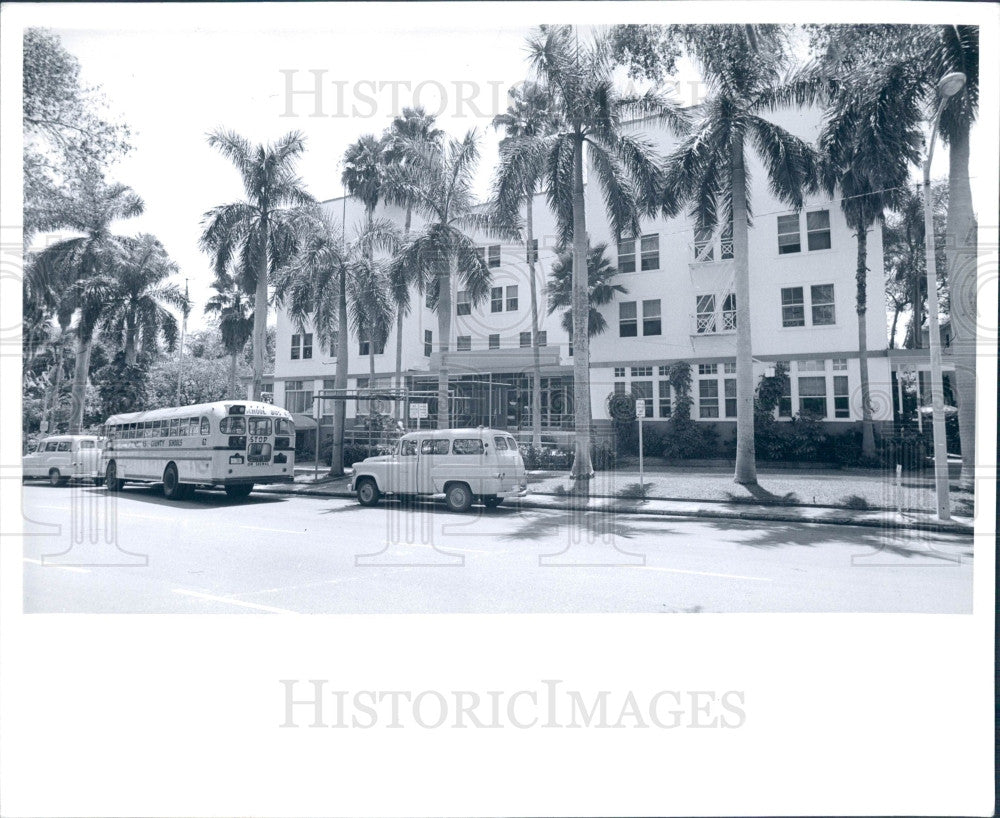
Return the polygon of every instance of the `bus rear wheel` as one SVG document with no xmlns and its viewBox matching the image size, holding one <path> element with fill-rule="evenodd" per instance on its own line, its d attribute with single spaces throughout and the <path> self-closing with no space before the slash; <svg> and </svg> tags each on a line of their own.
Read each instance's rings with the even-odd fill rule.
<svg viewBox="0 0 1000 818">
<path fill-rule="evenodd" d="M 175 464 L 171 463 L 166 466 L 163 476 L 163 492 L 165 497 L 169 500 L 184 500 L 187 494 L 187 487 L 180 484 L 178 473 Z"/>
<path fill-rule="evenodd" d="M 251 483 L 249 484 L 243 484 L 229 485 L 225 486 L 225 491 L 228 497 L 232 499 L 243 499 L 250 495 L 255 485 Z"/>
</svg>

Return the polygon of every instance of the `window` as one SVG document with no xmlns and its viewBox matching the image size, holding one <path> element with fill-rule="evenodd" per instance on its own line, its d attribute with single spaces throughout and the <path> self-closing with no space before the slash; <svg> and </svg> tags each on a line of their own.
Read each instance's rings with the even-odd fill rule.
<svg viewBox="0 0 1000 818">
<path fill-rule="evenodd" d="M 407 439 L 400 442 L 400 456 L 417 456 L 417 445 L 418 441 L 415 439 Z"/>
<path fill-rule="evenodd" d="M 631 384 L 631 390 L 632 396 L 638 401 L 640 400 L 644 401 L 644 412 L 643 417 L 648 418 L 653 418 L 653 385 L 652 381 L 633 381 Z"/>
<path fill-rule="evenodd" d="M 665 377 L 669 376 L 669 366 L 663 365 L 658 365 L 658 376 Z"/>
<path fill-rule="evenodd" d="M 824 359 L 804 359 L 798 363 L 797 368 L 799 372 L 825 372 L 825 363 Z"/>
<path fill-rule="evenodd" d="M 429 358 L 432 353 L 433 349 L 433 332 L 430 330 L 424 330 L 424 356 Z"/>
<path fill-rule="evenodd" d="M 272 430 L 272 424 L 270 418 L 248 417 L 248 433 L 252 435 L 270 435 Z"/>
<path fill-rule="evenodd" d="M 291 339 L 290 359 L 294 360 L 303 359 L 312 359 L 313 333 L 306 333 L 304 334 L 292 334 Z"/>
<path fill-rule="evenodd" d="M 230 416 L 222 419 L 219 424 L 220 433 L 226 435 L 239 435 L 246 434 L 246 421 L 244 417 L 240 416 Z"/>
<path fill-rule="evenodd" d="M 547 331 L 538 331 L 538 346 L 543 347 L 547 346 Z"/>
<path fill-rule="evenodd" d="M 661 327 L 660 300 L 643 300 L 643 336 L 661 335 Z"/>
<path fill-rule="evenodd" d="M 717 364 L 698 364 L 698 373 L 700 376 L 709 375 L 715 375 L 717 372 Z"/>
<path fill-rule="evenodd" d="M 712 239 L 713 231 L 711 228 L 696 228 L 694 232 L 695 239 L 694 243 L 695 257 L 695 262 L 710 262 L 714 261 L 714 244 Z"/>
<path fill-rule="evenodd" d="M 284 408 L 290 412 L 299 413 L 311 414 L 313 393 L 311 387 L 311 382 L 309 382 L 309 388 L 306 388 L 306 382 L 302 380 L 290 380 L 285 382 L 285 404 Z M 196 420 L 192 418 L 192 423 Z"/>
<path fill-rule="evenodd" d="M 814 326 L 835 324 L 834 284 L 811 285 L 812 321 Z"/>
<path fill-rule="evenodd" d="M 844 375 L 835 375 L 833 379 L 834 409 L 834 416 L 837 418 L 850 418 L 848 383 L 848 376 Z"/>
<path fill-rule="evenodd" d="M 477 247 L 476 251 L 479 256 L 489 268 L 496 268 L 500 267 L 500 254 L 501 250 L 500 245 L 491 245 L 487 247 Z"/>
<path fill-rule="evenodd" d="M 636 366 L 631 368 L 631 377 L 652 377 L 652 366 Z"/>
<path fill-rule="evenodd" d="M 200 434 L 205 437 L 211 433 L 210 422 L 207 417 L 202 417 L 200 420 Z M 270 428 L 270 424 L 268 422 L 268 428 Z"/>
<path fill-rule="evenodd" d="M 699 380 L 699 417 L 704 418 L 719 418 L 719 394 L 718 381 L 713 378 Z"/>
<path fill-rule="evenodd" d="M 614 393 L 619 394 L 625 394 L 627 390 L 625 381 L 615 381 L 613 385 L 613 389 Z"/>
<path fill-rule="evenodd" d="M 621 240 L 618 245 L 618 270 L 622 273 L 628 273 L 635 272 L 636 268 L 635 259 L 635 239 Z"/>
<path fill-rule="evenodd" d="M 188 419 L 188 436 L 196 436 L 200 433 L 201 423 L 200 418 L 196 417 L 193 417 Z"/>
<path fill-rule="evenodd" d="M 471 351 L 471 335 L 459 335 L 456 339 L 457 351 Z"/>
<path fill-rule="evenodd" d="M 519 332 L 519 345 L 523 348 L 531 346 L 531 332 Z"/>
<path fill-rule="evenodd" d="M 782 327 L 800 327 L 805 326 L 804 298 L 802 287 L 781 288 L 782 322 Z"/>
<path fill-rule="evenodd" d="M 503 311 L 503 287 L 491 287 L 491 313 L 498 313 Z"/>
<path fill-rule="evenodd" d="M 456 308 L 458 316 L 466 316 L 471 314 L 471 306 L 467 291 L 459 290 L 457 294 Z"/>
<path fill-rule="evenodd" d="M 62 441 L 58 443 L 57 450 L 59 452 L 67 452 L 71 451 L 71 441 Z"/>
<path fill-rule="evenodd" d="M 619 305 L 619 331 L 620 337 L 637 337 L 637 321 L 636 302 L 621 302 Z"/>
<path fill-rule="evenodd" d="M 91 449 L 95 448 L 94 441 L 84 440 L 80 442 L 80 449 Z"/>
<path fill-rule="evenodd" d="M 778 249 L 779 254 L 797 253 L 801 251 L 801 247 L 799 223 L 799 216 L 797 213 L 792 215 L 778 216 L 777 221 L 777 227 Z"/>
<path fill-rule="evenodd" d="M 832 360 L 832 369 L 835 371 L 847 371 L 848 367 L 846 358 L 836 358 Z"/>
<path fill-rule="evenodd" d="M 313 337 L 313 333 L 307 333 L 303 336 L 302 357 L 304 359 L 312 359 Z"/>
<path fill-rule="evenodd" d="M 725 362 L 723 365 L 723 370 L 724 374 L 736 374 L 736 366 L 735 362 Z"/>
<path fill-rule="evenodd" d="M 526 259 L 528 263 L 534 262 L 538 262 L 538 239 L 532 239 L 529 246 L 526 249 Z"/>
<path fill-rule="evenodd" d="M 658 416 L 662 418 L 669 418 L 671 415 L 671 389 L 669 380 L 659 380 L 658 385 L 659 408 Z"/>
<path fill-rule="evenodd" d="M 450 441 L 446 439 L 426 439 L 421 442 L 420 450 L 421 454 L 444 455 L 448 454 Z"/>
<path fill-rule="evenodd" d="M 500 334 L 490 334 L 488 337 L 488 345 L 489 349 L 500 349 Z"/>
<path fill-rule="evenodd" d="M 724 383 L 725 411 L 725 417 L 737 417 L 737 383 L 735 378 L 725 378 Z"/>
<path fill-rule="evenodd" d="M 296 360 L 300 358 L 301 346 L 301 334 L 293 334 L 291 337 L 291 345 L 290 356 L 292 360 Z"/>
<path fill-rule="evenodd" d="M 359 341 L 359 356 L 369 356 L 369 341 Z M 380 355 L 384 354 L 385 341 L 383 340 L 374 345 L 374 355 Z"/>
<path fill-rule="evenodd" d="M 626 373 L 625 367 L 614 367 L 614 378 L 624 378 Z"/>
<path fill-rule="evenodd" d="M 640 246 L 641 254 L 641 268 L 643 271 L 659 269 L 659 234 L 641 236 Z"/>
<path fill-rule="evenodd" d="M 809 251 L 831 249 L 830 215 L 828 210 L 819 210 L 806 213 L 807 245 Z"/>
<path fill-rule="evenodd" d="M 480 455 L 484 453 L 484 445 L 482 439 L 456 439 L 453 444 L 452 453 L 455 455 Z"/>
<path fill-rule="evenodd" d="M 173 418 L 170 422 L 169 436 L 180 436 L 180 424 L 181 422 L 179 418 Z"/>
<path fill-rule="evenodd" d="M 720 238 L 720 258 L 725 260 L 734 258 L 734 251 L 733 228 L 732 222 L 729 222 L 723 229 Z"/>
<path fill-rule="evenodd" d="M 722 331 L 731 331 L 736 330 L 737 326 L 736 300 L 734 293 L 729 293 L 723 298 L 722 317 Z"/>
<path fill-rule="evenodd" d="M 506 286 L 506 307 L 507 311 L 518 311 L 518 286 L 516 285 Z"/>
<path fill-rule="evenodd" d="M 329 357 L 336 358 L 337 354 L 339 334 L 337 330 L 332 330 L 329 345 Z"/>
<path fill-rule="evenodd" d="M 810 414 L 820 417 L 825 417 L 827 413 L 826 388 L 826 376 L 808 376 L 798 378 L 799 396 L 799 414 Z"/>
<path fill-rule="evenodd" d="M 501 436 L 494 436 L 494 444 L 496 449 L 505 451 L 509 449 L 507 439 Z"/>
<path fill-rule="evenodd" d="M 715 296 L 710 294 L 696 296 L 696 331 L 698 334 L 711 333 L 715 333 L 717 328 L 715 313 Z"/>
</svg>

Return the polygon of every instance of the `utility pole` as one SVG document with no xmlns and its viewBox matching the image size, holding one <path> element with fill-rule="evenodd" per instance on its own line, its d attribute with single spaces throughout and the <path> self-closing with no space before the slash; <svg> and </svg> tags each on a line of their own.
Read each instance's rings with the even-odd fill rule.
<svg viewBox="0 0 1000 818">
<path fill-rule="evenodd" d="M 183 314 L 180 338 L 179 349 L 177 384 L 175 405 L 181 406 L 181 382 L 183 367 L 184 346 L 186 331 L 186 324 L 189 311 L 189 302 L 188 279 L 185 277 L 185 301 L 183 309 Z"/>
</svg>

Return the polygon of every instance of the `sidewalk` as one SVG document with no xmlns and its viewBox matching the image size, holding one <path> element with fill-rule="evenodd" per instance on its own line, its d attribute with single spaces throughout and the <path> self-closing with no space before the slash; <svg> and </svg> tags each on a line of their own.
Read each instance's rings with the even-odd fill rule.
<svg viewBox="0 0 1000 818">
<path fill-rule="evenodd" d="M 759 486 L 752 491 L 734 483 L 729 469 L 700 469 L 696 472 L 671 467 L 645 475 L 641 493 L 638 471 L 598 472 L 591 481 L 589 496 L 573 493 L 573 484 L 564 472 L 529 472 L 529 494 L 524 499 L 504 501 L 506 506 L 697 518 L 701 517 L 788 522 L 853 525 L 869 527 L 902 528 L 969 534 L 973 532 L 971 515 L 953 511 L 953 520 L 944 523 L 936 519 L 932 479 L 903 477 L 899 485 L 887 481 L 880 473 L 862 470 L 785 472 L 759 469 Z M 314 479 L 312 464 L 297 465 L 294 485 L 260 486 L 257 492 L 353 498 L 349 477 Z M 964 510 L 964 504 L 972 505 L 967 495 L 957 494 L 953 497 Z"/>
</svg>

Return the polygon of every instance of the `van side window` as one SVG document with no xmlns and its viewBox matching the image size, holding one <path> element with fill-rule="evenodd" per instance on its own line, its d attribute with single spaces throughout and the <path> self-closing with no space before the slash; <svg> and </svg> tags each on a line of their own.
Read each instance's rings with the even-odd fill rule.
<svg viewBox="0 0 1000 818">
<path fill-rule="evenodd" d="M 453 454 L 458 455 L 479 455 L 484 453 L 484 445 L 482 439 L 455 439 L 453 447 Z"/>
<path fill-rule="evenodd" d="M 417 452 L 417 440 L 413 439 L 414 440 L 405 440 L 401 441 L 400 454 L 402 456 L 416 456 Z"/>
<path fill-rule="evenodd" d="M 62 452 L 66 452 L 71 451 L 71 441 L 63 441 L 58 443 L 57 451 Z"/>
<path fill-rule="evenodd" d="M 58 442 L 47 442 L 43 448 L 41 449 L 47 452 L 52 451 L 57 451 Z"/>
<path fill-rule="evenodd" d="M 497 450 L 508 450 L 508 446 L 506 438 L 497 435 L 494 439 L 495 446 Z"/>
<path fill-rule="evenodd" d="M 446 439 L 424 439 L 421 444 L 421 454 L 430 454 L 441 455 L 448 454 L 450 441 Z"/>
<path fill-rule="evenodd" d="M 85 440 L 80 441 L 80 449 L 91 449 L 95 448 L 93 441 Z"/>
</svg>

